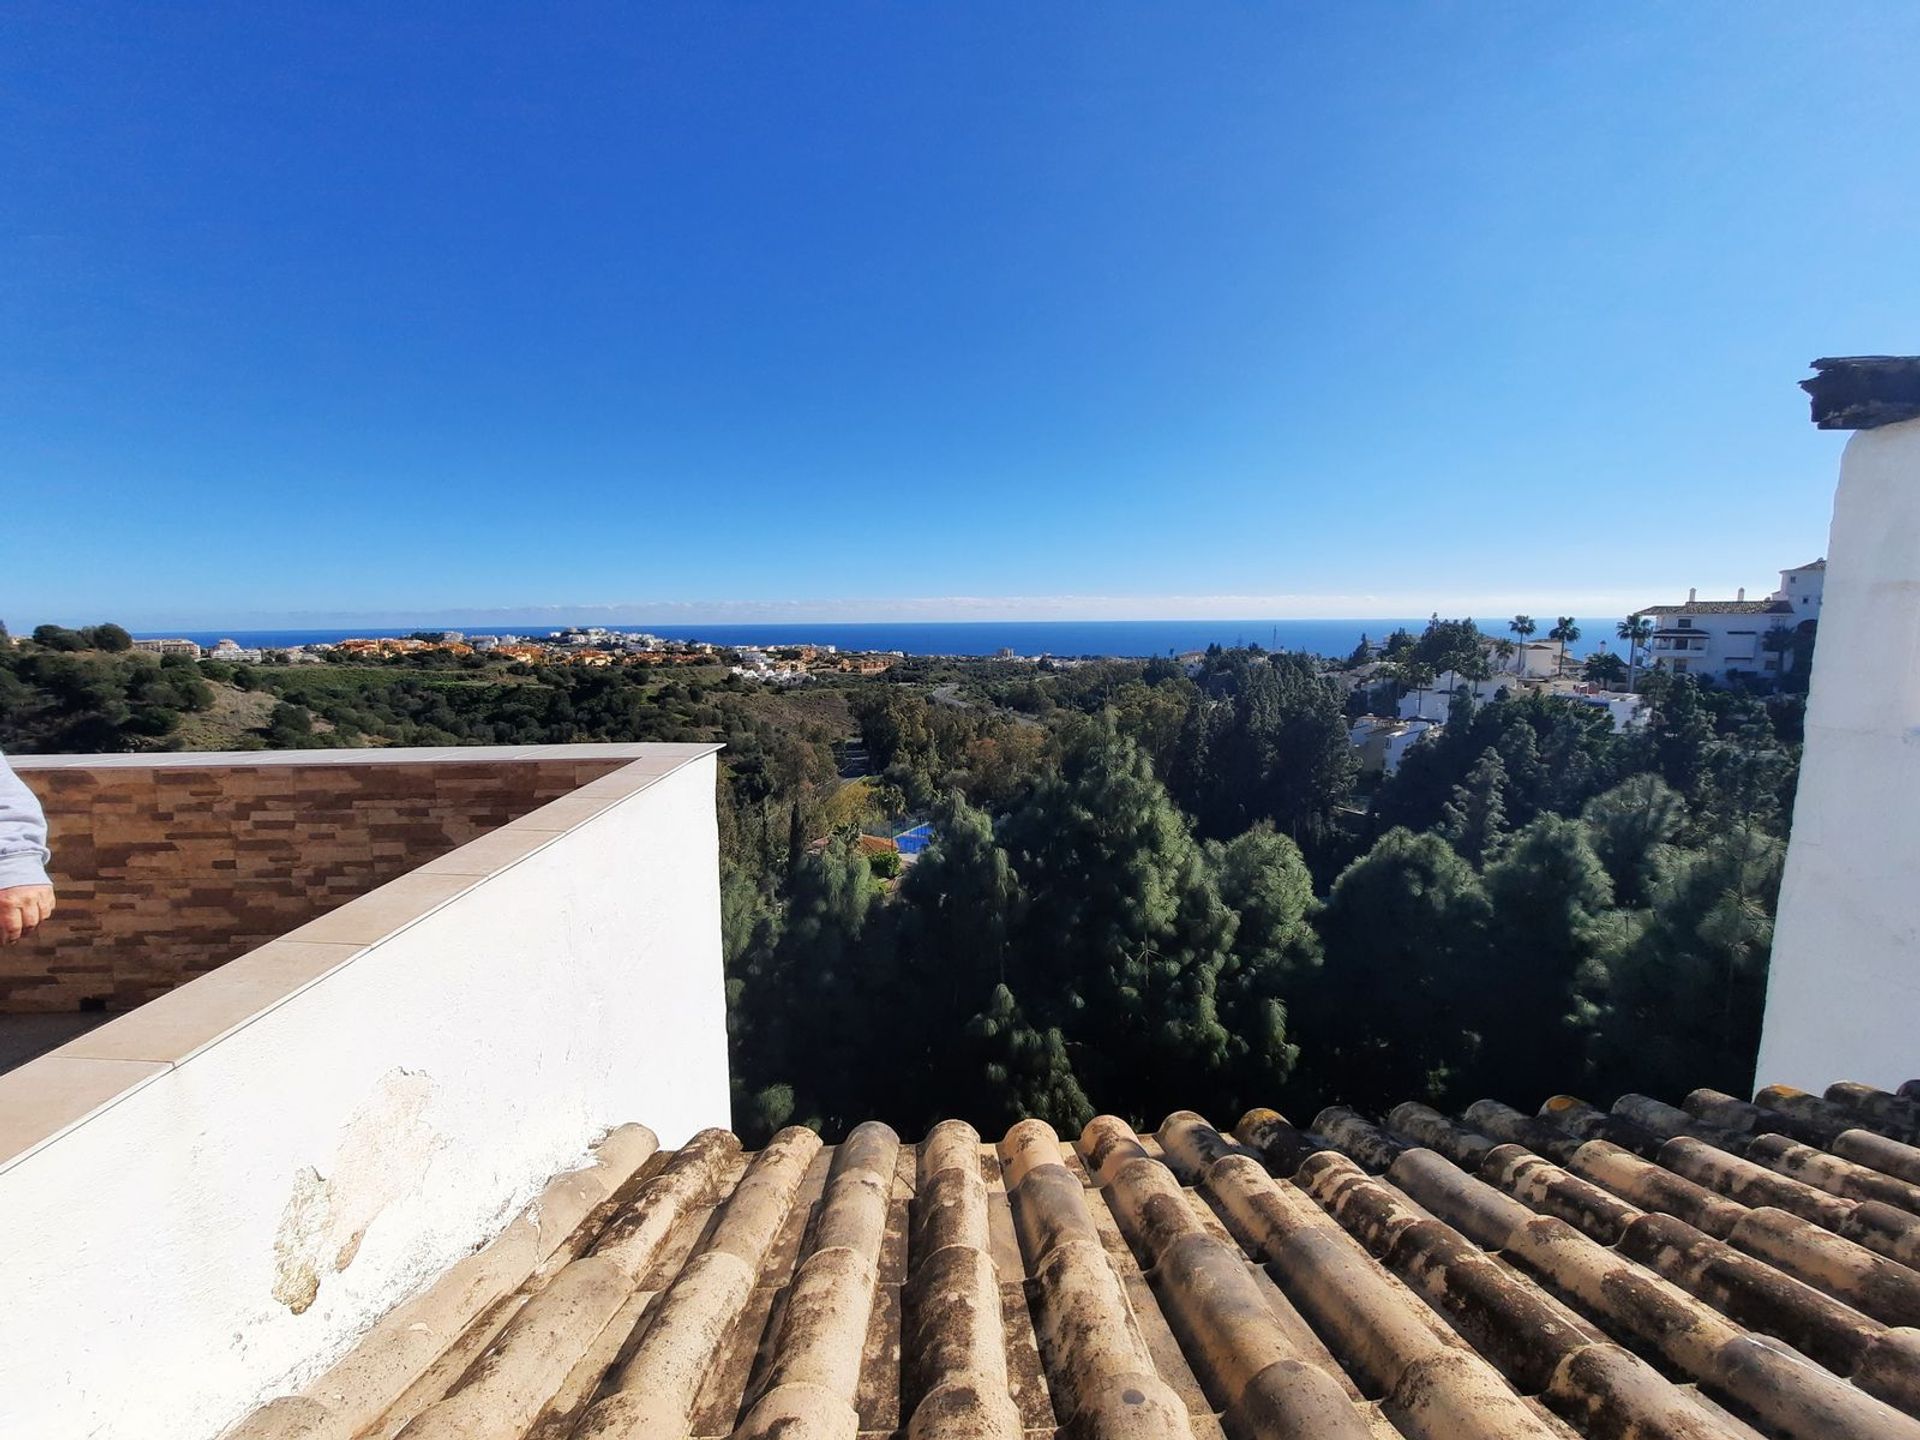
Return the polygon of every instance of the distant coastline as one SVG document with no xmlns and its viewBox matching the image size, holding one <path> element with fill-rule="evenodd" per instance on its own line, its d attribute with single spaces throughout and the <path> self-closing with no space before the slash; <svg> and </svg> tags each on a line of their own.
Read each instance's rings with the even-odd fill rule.
<svg viewBox="0 0 1920 1440">
<path fill-rule="evenodd" d="M 767 623 L 668 625 L 624 624 L 611 628 L 733 647 L 772 647 L 810 643 L 857 651 L 896 651 L 915 656 L 991 657 L 1005 648 L 1020 656 L 1143 658 L 1199 650 L 1216 643 L 1226 647 L 1255 644 L 1268 648 L 1337 656 L 1349 655 L 1363 634 L 1377 641 L 1401 626 L 1417 634 L 1427 622 L 1423 618 L 1163 620 Z M 545 635 L 557 626 L 517 627 L 477 622 L 472 625 L 373 628 L 185 630 L 142 630 L 138 638 L 186 638 L 208 647 L 226 637 L 247 648 L 283 649 L 356 637 L 400 637 L 425 629 L 457 629 L 469 634 Z M 1569 657 L 1584 657 L 1602 648 L 1619 649 L 1612 619 L 1578 619 L 1583 638 L 1568 647 Z M 1507 634 L 1505 619 L 1482 619 L 1480 628 L 1495 636 Z M 1541 639 L 1554 622 L 1553 616 L 1536 616 Z"/>
</svg>

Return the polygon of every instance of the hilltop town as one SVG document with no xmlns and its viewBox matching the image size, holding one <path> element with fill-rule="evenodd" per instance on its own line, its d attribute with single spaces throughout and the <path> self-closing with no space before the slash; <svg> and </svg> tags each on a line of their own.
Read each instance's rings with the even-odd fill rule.
<svg viewBox="0 0 1920 1440">
<path fill-rule="evenodd" d="M 183 637 L 158 637 L 133 640 L 132 649 L 159 656 L 242 664 L 290 664 L 341 663 L 417 656 L 459 660 L 471 657 L 532 665 L 564 665 L 598 668 L 621 666 L 701 666 L 730 661 L 730 674 L 777 684 L 797 683 L 816 674 L 880 675 L 898 658 L 898 654 L 847 653 L 832 645 L 813 644 L 732 650 L 707 642 L 666 639 L 643 631 L 622 631 L 596 627 L 565 627 L 540 636 L 509 634 L 468 634 L 457 630 L 421 631 L 405 636 L 354 637 L 283 647 L 243 646 L 228 638 L 206 647 Z"/>
</svg>

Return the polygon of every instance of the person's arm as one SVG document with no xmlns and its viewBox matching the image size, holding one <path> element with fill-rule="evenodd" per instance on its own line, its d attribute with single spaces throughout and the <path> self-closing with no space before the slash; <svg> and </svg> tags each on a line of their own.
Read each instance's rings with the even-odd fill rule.
<svg viewBox="0 0 1920 1440">
<path fill-rule="evenodd" d="M 11 944 L 31 932 L 54 912 L 55 898 L 46 867 L 50 861 L 44 813 L 37 799 L 0 755 L 0 944 Z"/>
</svg>

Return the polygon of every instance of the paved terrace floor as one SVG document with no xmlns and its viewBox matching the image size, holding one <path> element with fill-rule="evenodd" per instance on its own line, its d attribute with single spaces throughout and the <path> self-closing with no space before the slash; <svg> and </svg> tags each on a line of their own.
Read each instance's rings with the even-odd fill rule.
<svg viewBox="0 0 1920 1440">
<path fill-rule="evenodd" d="M 794 1128 L 754 1155 L 717 1129 L 667 1153 L 638 1125 L 609 1136 L 593 1169 L 562 1177 L 506 1234 L 387 1317 L 337 1366 L 301 1394 L 272 1402 L 231 1433 L 238 1440 L 374 1436 L 421 1440 L 587 1437 L 963 1437 L 968 1440 L 1314 1437 L 1915 1437 L 1920 1426 L 1920 1086 L 1898 1095 L 1838 1084 L 1821 1097 L 1773 1088 L 1753 1103 L 1698 1090 L 1680 1108 L 1632 1095 L 1604 1111 L 1561 1096 L 1532 1116 L 1486 1101 L 1455 1118 L 1412 1103 L 1379 1120 L 1332 1108 L 1305 1130 L 1257 1109 L 1227 1131 L 1182 1111 L 1149 1136 L 1098 1118 L 1069 1146 L 1042 1122 L 1024 1121 L 990 1147 L 966 1124 L 948 1121 L 915 1147 L 870 1122 L 833 1148 Z"/>
</svg>

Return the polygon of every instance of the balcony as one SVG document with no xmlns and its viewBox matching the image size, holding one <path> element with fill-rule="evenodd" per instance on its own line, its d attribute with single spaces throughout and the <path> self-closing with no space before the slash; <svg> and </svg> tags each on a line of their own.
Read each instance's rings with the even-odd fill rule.
<svg viewBox="0 0 1920 1440">
<path fill-rule="evenodd" d="M 29 758 L 17 767 L 49 807 L 62 909 L 48 935 L 5 952 L 0 995 L 14 1014 L 109 1018 L 0 1080 L 0 1292 L 13 1298 L 0 1325 L 0 1395 L 30 1403 L 7 1433 L 210 1437 L 262 1390 L 328 1358 L 399 1300 L 461 1257 L 620 1122 L 645 1113 L 665 1144 L 728 1119 L 712 745 L 575 745 L 524 748 Z"/>
</svg>

